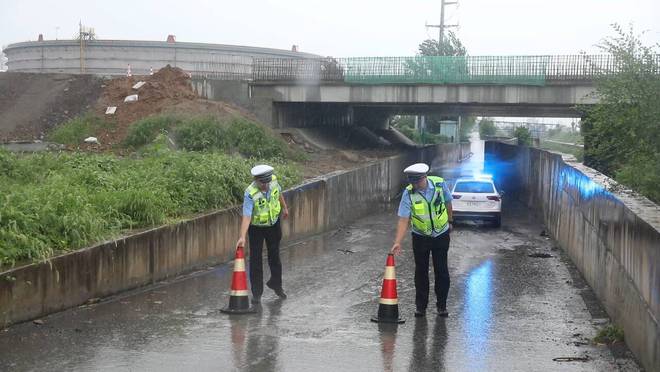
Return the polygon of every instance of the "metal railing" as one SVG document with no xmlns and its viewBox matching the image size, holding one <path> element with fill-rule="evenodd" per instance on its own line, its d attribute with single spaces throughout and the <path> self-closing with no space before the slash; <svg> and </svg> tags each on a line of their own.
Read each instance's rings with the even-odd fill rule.
<svg viewBox="0 0 660 372">
<path fill-rule="evenodd" d="M 190 71 L 192 76 L 210 79 L 221 80 L 247 80 L 251 79 L 252 75 L 253 58 L 249 56 L 227 55 L 215 55 L 207 60 L 194 62 L 194 66 L 192 71 Z"/>
<path fill-rule="evenodd" d="M 561 55 L 559 56 L 435 56 L 389 57 L 326 58 L 314 59 L 254 59 L 252 70 L 252 81 L 263 81 L 341 82 L 355 84 L 505 84 L 542 85 L 554 81 L 588 81 L 600 76 L 618 71 L 619 63 L 613 55 Z M 655 57 L 660 63 L 660 56 Z"/>
</svg>

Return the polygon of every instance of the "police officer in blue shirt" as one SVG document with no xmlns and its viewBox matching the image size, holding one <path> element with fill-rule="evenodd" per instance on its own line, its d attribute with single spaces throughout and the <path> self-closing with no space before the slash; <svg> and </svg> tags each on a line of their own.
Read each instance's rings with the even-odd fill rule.
<svg viewBox="0 0 660 372">
<path fill-rule="evenodd" d="M 410 166 L 404 170 L 409 184 L 403 192 L 398 211 L 399 219 L 394 243 L 390 252 L 398 255 L 401 251 L 401 242 L 410 224 L 412 231 L 412 244 L 415 263 L 416 317 L 424 316 L 429 300 L 429 255 L 431 255 L 435 277 L 436 306 L 439 316 L 448 316 L 446 305 L 450 281 L 447 262 L 447 256 L 450 240 L 449 234 L 452 229 L 452 208 L 451 204 L 452 196 L 442 177 L 428 176 L 429 166 L 423 163 L 418 163 Z"/>
<path fill-rule="evenodd" d="M 243 205 L 243 214 L 239 238 L 236 246 L 244 247 L 247 232 L 249 239 L 249 245 L 250 251 L 249 256 L 250 268 L 249 273 L 253 297 L 252 302 L 256 304 L 260 302 L 263 291 L 263 246 L 265 241 L 268 252 L 268 262 L 272 276 L 265 284 L 270 288 L 283 300 L 287 297 L 282 286 L 282 268 L 279 251 L 279 247 L 282 236 L 280 217 L 287 218 L 289 213 L 287 205 L 282 195 L 282 191 L 276 177 L 273 173 L 274 169 L 267 165 L 257 165 L 250 171 L 255 180 L 245 189 Z"/>
</svg>

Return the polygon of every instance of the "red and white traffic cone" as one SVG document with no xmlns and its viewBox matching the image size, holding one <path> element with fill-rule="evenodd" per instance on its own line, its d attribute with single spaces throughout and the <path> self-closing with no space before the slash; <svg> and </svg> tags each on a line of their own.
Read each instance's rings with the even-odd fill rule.
<svg viewBox="0 0 660 372">
<path fill-rule="evenodd" d="M 245 269 L 245 257 L 243 247 L 238 246 L 236 250 L 230 294 L 230 298 L 228 307 L 221 309 L 221 313 L 238 314 L 255 313 L 256 309 L 250 307 L 247 285 L 247 279 Z"/>
<path fill-rule="evenodd" d="M 131 77 L 132 76 L 131 67 L 129 63 L 127 66 L 127 71 L 126 75 L 127 77 Z"/>
<path fill-rule="evenodd" d="M 372 317 L 371 321 L 379 323 L 405 323 L 404 319 L 400 318 L 399 314 L 397 293 L 394 255 L 390 253 L 387 257 L 386 266 L 383 281 L 377 316 Z"/>
</svg>

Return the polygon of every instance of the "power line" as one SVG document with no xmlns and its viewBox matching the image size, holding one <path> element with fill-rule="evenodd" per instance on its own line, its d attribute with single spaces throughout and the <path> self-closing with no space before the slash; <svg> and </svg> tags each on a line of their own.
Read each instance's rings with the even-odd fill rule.
<svg viewBox="0 0 660 372">
<path fill-rule="evenodd" d="M 439 53 L 443 42 L 443 36 L 445 27 L 446 28 L 454 27 L 458 27 L 458 24 L 449 25 L 445 25 L 445 6 L 450 5 L 457 5 L 459 1 L 449 1 L 441 0 L 440 23 L 437 25 L 432 25 L 426 24 L 426 27 L 433 27 L 439 29 L 438 41 L 439 39 L 438 46 Z"/>
</svg>

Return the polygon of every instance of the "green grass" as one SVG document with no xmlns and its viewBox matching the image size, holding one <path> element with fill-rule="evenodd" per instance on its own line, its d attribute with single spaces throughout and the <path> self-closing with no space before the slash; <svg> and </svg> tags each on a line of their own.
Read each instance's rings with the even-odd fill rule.
<svg viewBox="0 0 660 372">
<path fill-rule="evenodd" d="M 141 153 L 129 158 L 122 158 L 112 155 L 100 155 L 77 153 L 41 153 L 29 155 L 17 155 L 0 151 L 0 266 L 13 265 L 17 262 L 44 259 L 61 252 L 75 249 L 118 236 L 131 229 L 155 226 L 197 213 L 229 206 L 240 202 L 246 185 L 251 181 L 250 167 L 265 160 L 248 159 L 219 153 L 203 153 L 168 150 L 161 135 Z M 274 166 L 282 187 L 289 187 L 301 181 L 301 175 L 297 168 L 277 160 L 266 160 Z"/>
<path fill-rule="evenodd" d="M 572 155 L 581 163 L 584 159 L 584 152 L 583 148 L 567 145 L 556 143 L 549 142 L 541 140 L 540 144 L 540 148 Z"/>
<path fill-rule="evenodd" d="M 244 118 L 234 117 L 222 120 L 215 117 L 197 117 L 187 118 L 168 116 L 156 116 L 141 120 L 133 124 L 123 144 L 136 150 L 153 142 L 159 134 L 166 134 L 182 149 L 199 152 L 219 152 L 227 154 L 239 154 L 245 157 L 303 160 L 305 155 L 291 151 L 283 140 L 262 125 Z"/>
<path fill-rule="evenodd" d="M 70 120 L 59 125 L 47 136 L 47 140 L 57 143 L 64 144 L 73 145 L 82 143 L 84 139 L 91 136 L 95 136 L 96 131 L 103 127 L 109 126 L 110 124 L 100 117 L 89 113 Z"/>
<path fill-rule="evenodd" d="M 154 140 L 158 134 L 167 132 L 172 127 L 178 125 L 181 121 L 181 119 L 168 115 L 148 117 L 132 124 L 123 145 L 135 148 L 146 145 Z"/>
<path fill-rule="evenodd" d="M 546 138 L 554 141 L 578 144 L 583 144 L 584 140 L 582 135 L 578 132 L 573 132 L 566 129 L 556 131 L 558 130 L 551 130 L 547 133 L 550 135 Z"/>
<path fill-rule="evenodd" d="M 620 327 L 611 324 L 606 327 L 600 330 L 594 340 L 595 343 L 604 344 L 611 344 L 616 342 L 620 342 L 624 341 L 624 331 Z"/>
</svg>

